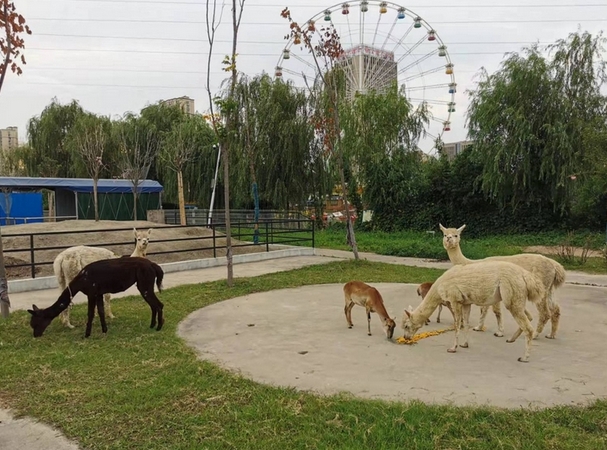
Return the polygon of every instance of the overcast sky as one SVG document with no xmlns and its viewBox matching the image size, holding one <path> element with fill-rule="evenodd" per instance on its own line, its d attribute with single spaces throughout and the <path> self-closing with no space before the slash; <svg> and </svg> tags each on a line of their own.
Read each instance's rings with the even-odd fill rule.
<svg viewBox="0 0 607 450">
<path fill-rule="evenodd" d="M 54 96 L 62 103 L 77 99 L 84 109 L 95 113 L 116 116 L 128 111 L 138 112 L 146 105 L 164 99 L 186 95 L 195 99 L 198 112 L 207 111 L 208 103 L 205 89 L 207 44 L 205 20 L 206 0 L 15 0 L 18 11 L 25 16 L 34 34 L 26 37 L 26 65 L 20 78 L 8 72 L 0 98 L 0 128 L 18 125 L 21 142 L 26 139 L 25 128 L 28 120 L 41 112 Z M 466 89 L 474 88 L 474 76 L 483 65 L 491 72 L 497 69 L 506 52 L 515 51 L 534 42 L 551 43 L 580 28 L 595 34 L 607 24 L 607 0 L 511 0 L 511 7 L 507 0 L 440 0 L 433 2 L 409 0 L 413 3 L 399 2 L 416 13 L 435 29 L 448 48 L 458 86 L 456 112 L 452 117 L 452 131 L 442 137 L 445 142 L 465 139 Z M 272 74 L 285 43 L 288 25 L 279 15 L 285 5 L 276 0 L 246 0 L 238 47 L 240 70 L 251 76 L 265 71 Z M 211 71 L 212 89 L 216 91 L 225 75 L 221 70 L 221 59 L 230 52 L 230 6 L 224 11 L 222 24 L 219 28 Z M 314 1 L 291 1 L 289 5 L 294 17 L 302 23 L 335 3 Z M 391 31 L 398 38 L 399 31 Z"/>
</svg>

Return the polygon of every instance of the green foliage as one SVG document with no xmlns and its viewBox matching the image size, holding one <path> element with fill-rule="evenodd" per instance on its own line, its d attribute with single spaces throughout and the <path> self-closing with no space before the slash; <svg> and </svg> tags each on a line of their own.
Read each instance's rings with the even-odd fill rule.
<svg viewBox="0 0 607 450">
<path fill-rule="evenodd" d="M 178 324 L 192 312 L 222 300 L 270 290 L 324 283 L 340 283 L 361 277 L 370 282 L 418 282 L 435 280 L 442 272 L 437 270 L 361 261 L 319 265 L 292 271 L 236 280 L 232 289 L 222 281 L 185 286 L 164 291 L 161 297 L 166 306 L 167 321 L 161 333 L 148 329 L 149 309 L 138 295 L 118 300 L 120 317 L 112 322 L 107 338 L 100 338 L 97 327 L 90 339 L 82 340 L 82 326 L 70 331 L 55 321 L 42 339 L 32 339 L 26 311 L 15 311 L 8 320 L 0 321 L 0 334 L 5 351 L 0 376 L 2 404 L 20 414 L 54 425 L 83 448 L 92 449 L 247 449 L 308 448 L 331 449 L 382 449 L 407 447 L 418 450 L 453 449 L 592 450 L 605 448 L 607 402 L 599 400 L 584 407 L 566 406 L 537 409 L 522 408 L 507 410 L 485 407 L 461 407 L 410 402 L 390 402 L 355 398 L 349 395 L 318 396 L 311 393 L 260 384 L 199 358 L 176 333 Z M 71 314 L 74 320 L 85 323 L 86 305 L 75 305 Z"/>
<path fill-rule="evenodd" d="M 604 63 L 601 58 L 602 36 L 594 37 L 587 33 L 575 33 L 551 46 L 554 56 L 550 59 L 543 56 L 536 45 L 524 50 L 524 55 L 511 54 L 496 73 L 489 75 L 483 71 L 477 89 L 470 92 L 469 121 L 469 135 L 474 142 L 483 166 L 482 189 L 503 206 L 531 205 L 535 203 L 550 204 L 561 213 L 566 212 L 571 203 L 574 187 L 570 176 L 582 168 L 588 145 L 599 126 L 604 131 L 606 101 L 600 90 L 604 80 Z"/>
</svg>

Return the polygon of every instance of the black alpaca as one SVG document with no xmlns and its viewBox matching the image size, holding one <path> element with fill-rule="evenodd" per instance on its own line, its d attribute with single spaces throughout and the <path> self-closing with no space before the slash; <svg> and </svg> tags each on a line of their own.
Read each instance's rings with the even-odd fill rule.
<svg viewBox="0 0 607 450">
<path fill-rule="evenodd" d="M 40 309 L 35 305 L 28 311 L 32 316 L 30 322 L 35 337 L 40 337 L 55 317 L 68 307 L 73 297 L 80 291 L 88 297 L 88 319 L 86 328 L 85 337 L 90 337 L 96 305 L 103 333 L 107 333 L 103 301 L 103 294 L 122 292 L 135 284 L 140 293 L 152 310 L 151 328 L 155 327 L 158 316 L 157 332 L 161 329 L 164 323 L 163 314 L 163 304 L 154 293 L 154 280 L 160 292 L 162 289 L 163 271 L 161 267 L 145 258 L 139 257 L 125 257 L 125 258 L 101 260 L 89 264 L 82 269 L 61 294 L 56 302 L 46 309 Z"/>
</svg>

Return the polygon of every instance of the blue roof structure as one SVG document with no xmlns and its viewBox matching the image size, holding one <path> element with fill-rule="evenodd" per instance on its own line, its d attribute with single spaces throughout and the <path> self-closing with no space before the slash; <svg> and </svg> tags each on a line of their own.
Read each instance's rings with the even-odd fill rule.
<svg viewBox="0 0 607 450">
<path fill-rule="evenodd" d="M 93 180 L 81 178 L 45 178 L 23 177 L 0 177 L 0 188 L 19 189 L 63 189 L 75 192 L 93 193 Z M 123 179 L 98 179 L 98 193 L 132 193 L 132 181 Z M 137 189 L 139 193 L 159 193 L 163 191 L 163 186 L 155 180 L 141 180 Z"/>
</svg>

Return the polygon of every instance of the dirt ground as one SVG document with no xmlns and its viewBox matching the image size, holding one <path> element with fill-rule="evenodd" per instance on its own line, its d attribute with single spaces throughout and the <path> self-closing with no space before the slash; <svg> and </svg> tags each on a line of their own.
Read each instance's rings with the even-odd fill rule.
<svg viewBox="0 0 607 450">
<path fill-rule="evenodd" d="M 25 233 L 51 233 L 34 236 L 34 260 L 38 263 L 47 263 L 36 268 L 36 277 L 53 275 L 52 263 L 63 248 L 45 250 L 41 248 L 56 247 L 64 247 L 80 245 L 99 245 L 121 255 L 130 255 L 135 248 L 132 227 L 142 230 L 153 228 L 148 247 L 148 258 L 158 263 L 165 263 L 213 257 L 213 231 L 204 227 L 182 227 L 172 228 L 168 225 L 145 221 L 112 221 L 71 220 L 67 221 L 26 224 L 1 227 L 7 278 L 11 280 L 23 278 L 31 278 L 31 267 L 10 267 L 19 264 L 29 264 L 31 259 L 30 250 L 14 252 L 9 251 L 16 249 L 30 249 L 30 236 L 16 236 Z M 237 230 L 233 229 L 233 255 L 267 251 L 265 245 L 237 247 L 248 243 L 234 239 Z M 222 234 L 216 233 L 216 246 L 226 245 Z M 225 250 L 217 249 L 216 257 L 225 256 Z M 76 233 L 56 234 L 52 232 L 74 231 Z M 158 242 L 158 240 L 176 239 L 176 241 Z M 176 249 L 188 251 L 175 253 Z M 114 242 L 121 245 L 107 245 Z M 193 240 L 177 241 L 188 238 Z"/>
</svg>

